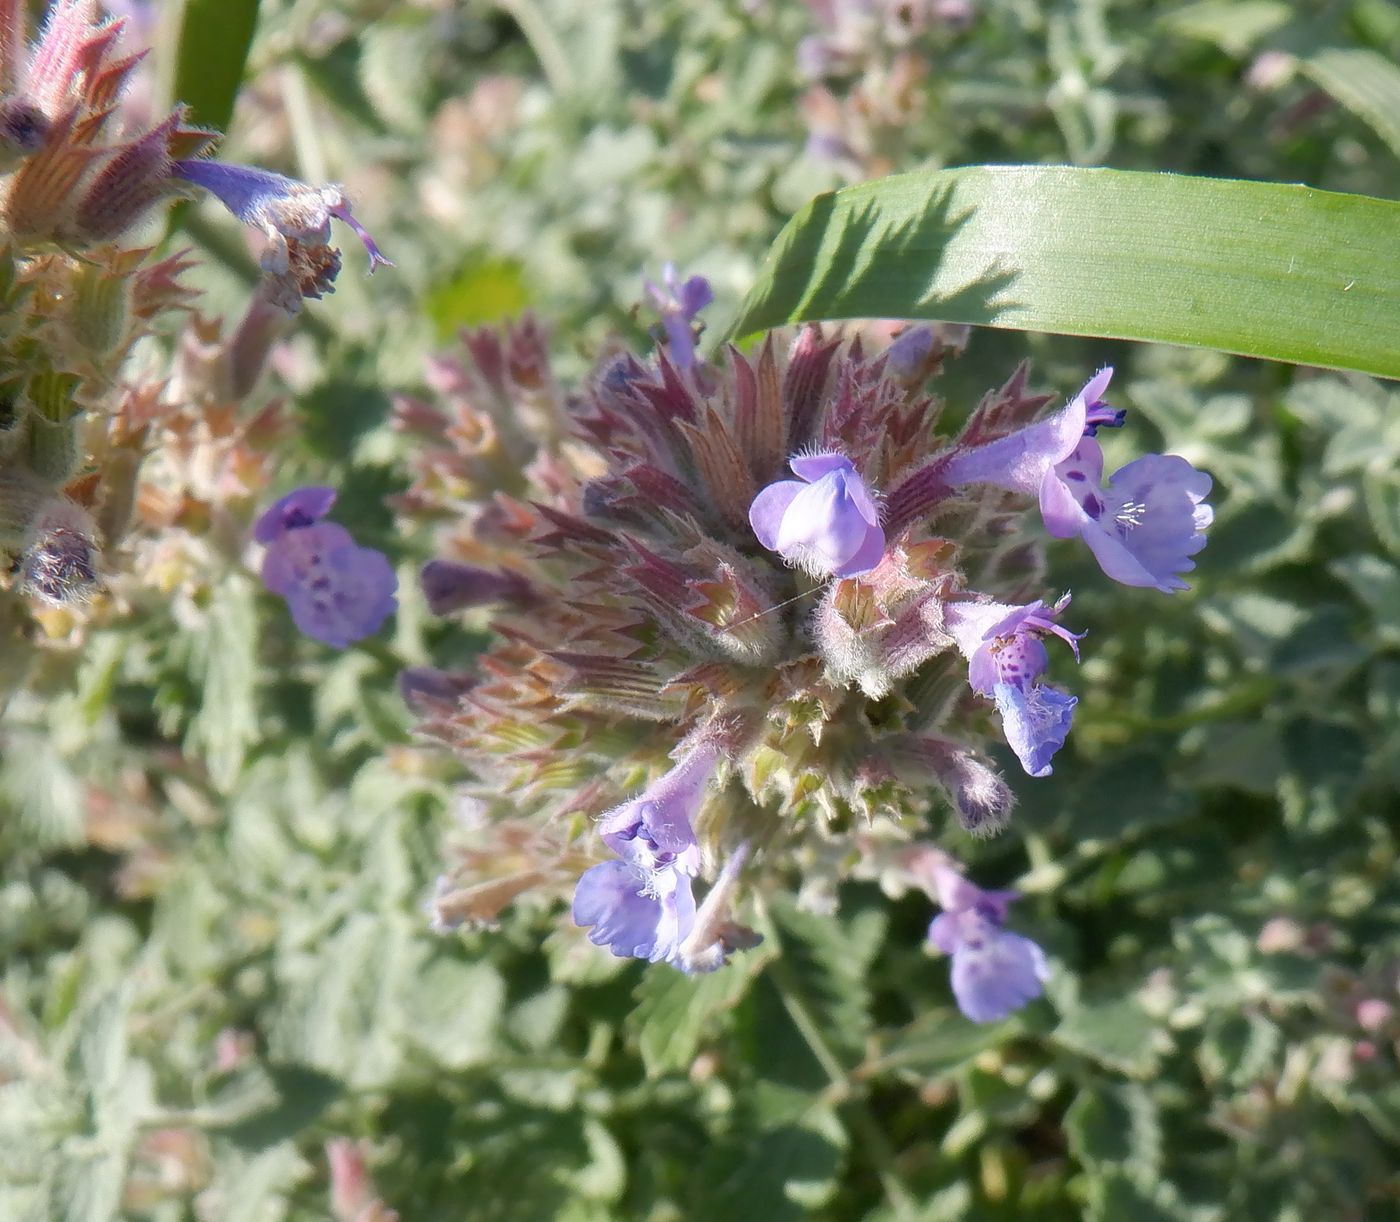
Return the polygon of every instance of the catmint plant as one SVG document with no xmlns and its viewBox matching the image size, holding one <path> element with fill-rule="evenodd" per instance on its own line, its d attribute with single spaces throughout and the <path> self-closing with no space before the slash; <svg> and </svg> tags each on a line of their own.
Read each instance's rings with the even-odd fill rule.
<svg viewBox="0 0 1400 1222">
<path fill-rule="evenodd" d="M 770 335 L 750 355 L 724 349 L 700 379 L 684 376 L 671 345 L 648 360 L 609 350 L 581 388 L 566 392 L 551 374 L 544 332 L 529 321 L 499 332 L 466 332 L 467 360 L 441 357 L 432 370 L 442 401 L 400 400 L 398 427 L 418 442 L 417 480 L 400 502 L 406 512 L 440 519 L 442 556 L 422 573 L 431 607 L 490 626 L 495 638 L 468 677 L 417 673 L 405 684 L 429 734 L 452 746 L 469 768 L 478 814 L 451 851 L 459 861 L 433 901 L 436 924 L 491 920 L 503 905 L 533 892 L 573 899 L 573 919 L 613 953 L 704 971 L 756 937 L 733 918 L 753 889 L 790 885 L 797 862 L 833 859 L 826 847 L 869 825 L 908 840 L 947 810 L 962 830 L 984 836 L 1007 825 L 1015 795 L 994 764 L 995 725 L 1030 777 L 1045 778 L 1069 731 L 1076 699 L 1051 682 L 1050 637 L 1078 656 L 1080 635 L 1058 623 L 1070 600 L 1046 600 L 1039 491 L 1071 478 L 1067 463 L 1093 429 L 1118 422 L 1100 403 L 1105 375 L 1045 421 L 1023 368 L 983 398 L 958 431 L 945 428 L 945 404 L 925 387 L 951 351 L 932 328 L 901 336 L 888 354 L 808 326 L 788 342 Z M 954 956 L 955 993 L 972 1018 L 997 1017 L 1039 993 L 1044 957 L 1001 927 L 1008 897 L 964 883 L 948 891 L 935 941 Z M 1154 509 L 1183 485 L 1164 483 L 1140 525 L 1153 532 Z M 1139 546 L 1120 508 L 1099 516 L 1128 532 L 1124 548 Z"/>
<path fill-rule="evenodd" d="M 104 606 L 103 589 L 126 582 L 170 596 L 191 570 L 226 571 L 267 480 L 266 411 L 240 420 L 237 407 L 255 385 L 272 345 L 303 300 L 330 290 L 341 260 L 328 241 L 333 217 L 363 237 L 373 266 L 386 262 L 335 186 L 313 187 L 265 171 L 207 160 L 218 134 L 189 125 L 181 105 L 150 125 L 126 95 L 146 50 L 131 46 L 132 16 L 104 18 L 93 0 L 55 0 L 34 43 L 26 43 L 25 4 L 0 4 L 0 305 L 7 321 L 0 349 L 0 545 L 11 576 L 5 599 L 10 620 L 19 602 L 61 637 Z M 268 236 L 265 282 L 228 338 L 217 322 L 193 315 L 187 251 L 156 260 L 141 239 L 167 204 L 204 188 Z M 328 522 L 269 540 L 270 570 L 306 630 L 341 644 L 373 630 L 392 607 L 392 575 L 382 557 L 346 542 Z M 186 323 L 172 368 L 127 378 L 126 361 L 136 344 L 174 316 Z M 116 551 L 133 524 L 162 534 Z M 16 632 L 26 652 L 41 634 Z M 5 685 L 29 668 L 5 667 Z"/>
</svg>

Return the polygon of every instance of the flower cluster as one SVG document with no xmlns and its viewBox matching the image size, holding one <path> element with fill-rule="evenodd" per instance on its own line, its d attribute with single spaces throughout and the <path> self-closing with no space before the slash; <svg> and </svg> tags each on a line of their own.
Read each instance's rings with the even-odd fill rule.
<svg viewBox="0 0 1400 1222">
<path fill-rule="evenodd" d="M 124 602 L 133 585 L 158 588 L 166 595 L 181 584 L 168 561 L 179 536 L 194 543 L 202 558 L 236 562 L 225 543 L 241 537 L 249 510 L 266 481 L 245 468 L 212 498 L 188 486 L 198 463 L 155 486 L 142 480 L 141 469 L 162 446 L 183 454 L 189 446 L 248 459 L 268 414 L 239 421 L 235 408 L 255 385 L 269 351 L 303 298 L 329 290 L 340 258 L 328 244 L 331 217 L 341 219 L 364 238 L 373 264 L 386 261 L 353 217 L 339 188 L 312 187 L 269 173 L 207 160 L 218 134 L 190 126 L 181 107 L 149 125 L 130 89 L 146 52 L 129 46 L 135 15 L 104 18 L 94 0 L 55 0 L 34 43 L 26 42 L 26 4 L 0 4 L 0 310 L 7 320 L 0 341 L 0 560 L 10 576 L 0 584 L 0 622 L 20 660 L 0 673 L 0 704 L 22 679 L 40 641 L 81 635 L 86 620 Z M 192 315 L 194 292 L 181 282 L 190 265 L 186 251 L 158 260 L 137 239 L 167 203 L 207 188 L 270 238 L 265 283 L 226 342 L 217 325 Z M 187 322 L 171 377 L 149 373 L 134 386 L 121 382 L 132 347 L 174 313 Z M 165 528 L 161 540 L 141 539 L 117 552 L 130 523 L 155 520 Z M 321 624 L 304 593 L 293 606 Z M 326 630 L 339 639 L 355 625 Z M 179 466 L 164 453 L 153 465 Z M 221 521 L 231 507 L 237 523 Z"/>
<path fill-rule="evenodd" d="M 397 579 L 386 557 L 377 550 L 358 546 L 345 527 L 323 520 L 337 497 L 334 488 L 305 486 L 287 494 L 262 514 L 254 526 L 254 539 L 266 546 L 261 575 L 268 589 L 286 600 L 294 622 L 301 632 L 336 648 L 343 648 L 376 632 L 396 607 Z"/>
<path fill-rule="evenodd" d="M 479 920 L 536 886 L 557 894 L 569 861 L 595 843 L 608 851 L 576 881 L 573 918 L 613 953 L 701 971 L 757 937 L 729 918 L 742 890 L 787 882 L 794 862 L 854 863 L 839 847 L 864 825 L 911 839 L 942 801 L 965 830 L 984 836 L 1007 824 L 1014 796 L 988 756 L 994 725 L 1029 776 L 1046 777 L 1069 731 L 1077 699 L 1049 681 L 1051 637 L 1078 656 L 1081 635 L 1060 624 L 1070 597 L 1044 598 L 1042 524 L 1026 517 L 1036 503 L 1052 536 L 1083 538 L 1108 575 L 1129 584 L 1178 589 L 1209 522 L 1208 479 L 1180 459 L 1149 455 L 1104 481 L 1095 430 L 1123 421 L 1103 400 L 1112 373 L 1101 372 L 1063 409 L 1046 417 L 1023 368 L 980 402 L 955 434 L 942 431 L 943 404 L 923 387 L 950 353 L 937 332 L 916 328 L 879 353 L 806 327 L 783 355 L 772 336 L 749 357 L 731 349 L 690 377 L 674 340 L 647 364 L 623 352 L 606 353 L 582 394 L 562 392 L 549 370 L 545 335 L 530 322 L 501 333 L 467 333 L 470 364 L 443 357 L 432 371 L 445 403 L 401 400 L 398 425 L 421 440 L 415 483 L 400 507 L 442 523 L 442 556 L 423 572 L 431 607 L 489 624 L 496 639 L 469 676 L 416 671 L 407 686 L 430 734 L 451 745 L 469 766 L 479 814 L 459 850 L 470 862 L 439 894 L 473 899 L 437 907 L 440 925 L 454 912 Z M 945 908 L 930 936 L 952 959 L 956 1000 L 977 1022 L 999 1017 L 1038 994 L 1047 968 L 1037 947 L 1003 928 L 1010 894 L 980 891 L 955 871 L 929 888 Z M 490 845 L 530 835 L 548 835 L 550 865 L 492 879 Z M 698 908 L 694 886 L 714 880 Z"/>
</svg>

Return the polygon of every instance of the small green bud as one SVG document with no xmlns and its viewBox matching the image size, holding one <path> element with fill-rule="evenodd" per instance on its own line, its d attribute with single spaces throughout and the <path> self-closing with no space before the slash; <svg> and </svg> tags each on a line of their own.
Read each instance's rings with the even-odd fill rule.
<svg viewBox="0 0 1400 1222">
<path fill-rule="evenodd" d="M 28 430 L 27 463 L 37 475 L 51 484 L 62 484 L 77 471 L 83 459 L 78 416 L 82 409 L 73 396 L 80 381 L 75 375 L 46 370 L 32 376 L 26 389 L 30 406 Z"/>
<path fill-rule="evenodd" d="M 127 285 L 125 278 L 113 274 L 98 266 L 84 263 L 78 266 L 74 278 L 74 290 L 71 302 L 70 323 L 74 336 L 82 347 L 95 356 L 105 355 L 116 349 L 126 334 L 128 326 Z"/>
</svg>

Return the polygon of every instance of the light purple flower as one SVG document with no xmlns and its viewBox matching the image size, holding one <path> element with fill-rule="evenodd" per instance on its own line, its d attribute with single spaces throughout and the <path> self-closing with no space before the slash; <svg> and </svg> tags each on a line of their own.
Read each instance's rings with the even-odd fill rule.
<svg viewBox="0 0 1400 1222">
<path fill-rule="evenodd" d="M 662 326 L 667 337 L 668 352 L 674 365 L 681 370 L 690 368 L 695 362 L 695 321 L 700 311 L 713 301 L 713 291 L 707 279 L 701 276 L 692 276 L 681 283 L 674 264 L 668 263 L 663 267 L 663 284 L 659 286 L 650 281 L 645 281 L 645 287 L 660 313 Z"/>
<path fill-rule="evenodd" d="M 690 877 L 672 868 L 652 872 L 626 861 L 611 860 L 592 867 L 582 875 L 576 889 L 572 911 L 575 924 L 589 929 L 588 938 L 597 945 L 606 947 L 619 957 L 634 957 L 652 961 L 673 960 L 694 923 L 696 909 Z"/>
<path fill-rule="evenodd" d="M 1047 531 L 1056 538 L 1083 537 L 1106 575 L 1124 585 L 1154 588 L 1167 593 L 1189 588 L 1179 575 L 1196 567 L 1191 557 L 1206 545 L 1205 531 L 1213 521 L 1213 507 L 1202 502 L 1213 486 L 1211 478 L 1180 456 L 1152 454 L 1140 457 L 1120 468 L 1106 484 L 1102 482 L 1103 454 L 1096 440 L 1086 435 L 1067 459 L 1057 465 L 1041 491 L 1041 508 Z"/>
<path fill-rule="evenodd" d="M 358 546 L 347 530 L 338 524 L 322 520 L 336 498 L 333 488 L 305 487 L 288 494 L 266 511 L 254 526 L 254 538 L 266 545 L 261 577 L 269 590 L 285 598 L 295 624 L 301 632 L 338 649 L 374 634 L 396 607 L 397 579 L 386 557 L 377 550 Z"/>
<path fill-rule="evenodd" d="M 989 602 L 949 602 L 945 607 L 945 626 L 969 661 L 969 684 L 977 693 L 995 700 L 1007 741 L 1029 775 L 1042 778 L 1052 772 L 1050 761 L 1066 739 L 1078 699 L 1040 681 L 1049 663 L 1042 636 L 1053 633 L 1069 644 L 1077 660 L 1079 636 L 1055 622 L 1069 602 L 1068 594 L 1049 609 L 1039 600 L 1021 607 Z"/>
<path fill-rule="evenodd" d="M 597 827 L 606 845 L 628 862 L 646 871 L 673 869 L 691 877 L 699 873 L 700 855 L 693 826 L 720 755 L 716 747 L 707 743 L 694 748 L 676 765 L 637 796 L 602 815 Z"/>
<path fill-rule="evenodd" d="M 269 242 L 261 258 L 264 269 L 280 275 L 288 270 L 288 239 L 320 246 L 329 244 L 331 218 L 342 221 L 358 236 L 368 253 L 371 274 L 379 265 L 393 266 L 354 215 L 340 186 L 331 185 L 317 187 L 259 168 L 206 160 L 181 160 L 173 163 L 173 175 L 214 194 L 240 222 L 263 231 Z"/>
<path fill-rule="evenodd" d="M 975 1023 L 998 1021 L 1041 995 L 1049 971 L 1044 952 L 1034 941 L 1003 929 L 1009 905 L 1019 896 L 1015 891 L 983 891 L 946 865 L 934 868 L 939 901 L 944 909 L 929 925 L 928 940 L 952 959 L 951 986 L 959 1009 Z"/>
<path fill-rule="evenodd" d="M 700 850 L 692 828 L 721 752 L 711 743 L 693 747 L 682 760 L 640 794 L 603 815 L 598 826 L 604 842 L 623 859 L 593 866 L 579 880 L 573 906 L 574 922 L 582 927 L 593 927 L 588 937 L 596 944 L 609 947 L 615 955 L 684 964 L 678 958 L 681 945 L 691 933 L 696 913 L 691 881 L 700 869 Z"/>
<path fill-rule="evenodd" d="M 779 553 L 785 560 L 815 574 L 849 578 L 876 568 L 886 547 L 877 504 L 850 460 L 837 452 L 794 456 L 789 466 L 801 479 L 775 482 L 762 489 L 751 504 L 748 517 L 755 534 L 764 547 Z"/>
<path fill-rule="evenodd" d="M 1103 454 L 1094 436 L 1098 427 L 1121 424 L 1121 414 L 1101 402 L 1113 373 L 1111 367 L 1100 370 L 1062 411 L 1002 439 L 953 455 L 944 472 L 949 484 L 988 483 L 1037 496 L 1047 531 L 1056 538 L 1083 537 L 1106 575 L 1123 584 L 1168 592 L 1188 588 L 1178 575 L 1195 567 L 1190 558 L 1206 544 L 1204 532 L 1213 520 L 1213 509 L 1202 501 L 1212 488 L 1211 478 L 1177 455 L 1147 455 L 1128 463 L 1103 484 Z"/>
</svg>

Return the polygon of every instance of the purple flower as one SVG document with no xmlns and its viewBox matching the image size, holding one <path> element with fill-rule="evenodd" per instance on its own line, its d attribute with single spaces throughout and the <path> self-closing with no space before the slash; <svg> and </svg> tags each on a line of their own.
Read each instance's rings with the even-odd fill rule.
<svg viewBox="0 0 1400 1222">
<path fill-rule="evenodd" d="M 952 959 L 951 984 L 959 1009 L 974 1022 L 990 1022 L 1002 1019 L 1041 995 L 1049 969 L 1043 951 L 1034 941 L 1002 929 L 1009 906 L 1019 895 L 1013 891 L 983 891 L 947 866 L 934 867 L 939 901 L 944 909 L 929 925 L 928 940 Z"/>
<path fill-rule="evenodd" d="M 628 862 L 611 860 L 592 867 L 580 877 L 573 903 L 574 924 L 590 929 L 588 937 L 596 945 L 605 946 L 617 957 L 634 957 L 652 961 L 673 960 L 694 923 L 696 909 L 690 876 L 672 868 L 651 872 Z"/>
<path fill-rule="evenodd" d="M 577 885 L 573 909 L 575 924 L 593 927 L 588 937 L 596 944 L 609 947 L 615 955 L 676 962 L 680 946 L 690 933 L 697 914 L 691 884 L 700 867 L 700 852 L 692 826 L 721 753 L 715 745 L 705 744 L 694 747 L 681 761 L 639 795 L 606 813 L 597 824 L 604 841 L 623 860 L 605 862 L 586 871 Z"/>
<path fill-rule="evenodd" d="M 700 856 L 693 826 L 720 755 L 717 747 L 707 744 L 695 747 L 679 763 L 640 794 L 603 815 L 597 825 L 605 843 L 622 858 L 641 869 L 653 871 L 673 869 L 692 877 L 699 872 Z"/>
<path fill-rule="evenodd" d="M 353 214 L 341 188 L 333 185 L 316 187 L 282 175 L 253 167 L 202 160 L 181 160 L 173 163 L 173 175 L 214 194 L 240 222 L 263 231 L 269 241 L 261 259 L 265 269 L 278 275 L 287 272 L 289 264 L 288 240 L 315 246 L 326 246 L 330 239 L 330 219 L 341 220 L 360 238 L 369 256 L 369 269 L 371 273 L 380 265 L 393 266 Z"/>
<path fill-rule="evenodd" d="M 1077 699 L 1039 680 L 1048 666 L 1048 655 L 1041 638 L 1052 633 L 1069 644 L 1077 660 L 1079 635 L 1060 626 L 1055 619 L 1069 603 L 1068 594 L 1049 609 L 1039 600 L 1021 607 L 988 602 L 951 602 L 945 606 L 945 626 L 969 661 L 969 684 L 977 693 L 993 699 L 1001 716 L 1005 738 L 1029 775 L 1042 778 L 1052 772 L 1050 761 L 1068 736 Z"/>
<path fill-rule="evenodd" d="M 801 479 L 775 482 L 762 489 L 750 505 L 749 521 L 762 546 L 778 552 L 785 560 L 815 574 L 848 577 L 868 572 L 879 564 L 886 544 L 878 507 L 867 486 L 848 458 L 838 453 L 821 453 L 792 457 L 790 467 Z"/>
<path fill-rule="evenodd" d="M 695 320 L 701 310 L 713 302 L 713 292 L 708 280 L 701 276 L 693 276 L 681 283 L 674 264 L 668 263 L 663 267 L 663 285 L 659 286 L 649 281 L 645 281 L 645 287 L 661 315 L 661 324 L 666 334 L 669 354 L 676 367 L 685 370 L 695 363 Z"/>
<path fill-rule="evenodd" d="M 1041 508 L 1047 531 L 1056 538 L 1083 537 L 1106 575 L 1124 585 L 1155 588 L 1167 593 L 1188 588 L 1178 575 L 1196 567 L 1191 557 L 1206 545 L 1205 531 L 1213 521 L 1213 507 L 1202 502 L 1213 486 L 1211 478 L 1180 456 L 1152 454 L 1131 461 L 1102 484 L 1103 454 L 1096 440 L 1086 435 L 1067 459 L 1057 465 L 1041 491 Z"/>
<path fill-rule="evenodd" d="M 1038 496 L 1046 531 L 1058 538 L 1083 537 L 1107 576 L 1123 584 L 1169 591 L 1188 588 L 1178 575 L 1195 567 L 1190 558 L 1205 545 L 1204 532 L 1213 519 L 1212 507 L 1202 503 L 1212 486 L 1211 478 L 1177 455 L 1146 455 L 1129 463 L 1103 484 L 1103 454 L 1094 436 L 1098 427 L 1121 424 L 1121 414 L 1101 402 L 1113 372 L 1107 367 L 1096 374 L 1064 409 L 1047 419 L 991 443 L 953 455 L 945 471 L 949 484 L 988 483 Z"/>
<path fill-rule="evenodd" d="M 323 487 L 304 487 L 283 497 L 260 517 L 254 527 L 254 539 L 267 545 L 261 575 L 268 590 L 285 598 L 297 628 L 305 634 L 339 649 L 373 634 L 396 608 L 397 579 L 386 557 L 377 550 L 358 546 L 343 526 L 322 520 L 335 500 L 335 490 Z"/>
</svg>

